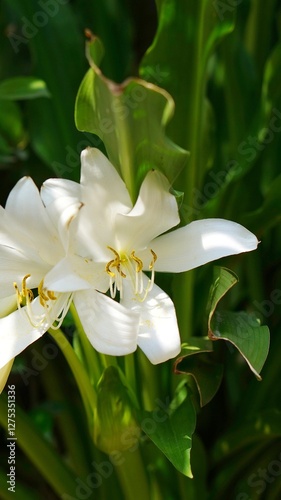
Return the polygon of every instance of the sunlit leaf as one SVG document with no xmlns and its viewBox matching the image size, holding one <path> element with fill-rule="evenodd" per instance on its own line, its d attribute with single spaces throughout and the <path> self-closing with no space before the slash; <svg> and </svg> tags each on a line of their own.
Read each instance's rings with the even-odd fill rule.
<svg viewBox="0 0 281 500">
<path fill-rule="evenodd" d="M 141 423 L 142 429 L 145 433 L 165 455 L 178 471 L 191 478 L 192 474 L 190 462 L 190 454 L 192 442 L 192 434 L 194 433 L 196 421 L 196 415 L 190 395 L 188 393 L 183 402 L 170 414 L 164 411 L 160 414 L 153 412 L 143 412 L 143 417 Z"/>
<path fill-rule="evenodd" d="M 0 99 L 7 100 L 18 100 L 35 99 L 41 97 L 50 97 L 50 94 L 44 81 L 37 78 L 31 77 L 14 77 L 0 82 Z"/>
<path fill-rule="evenodd" d="M 208 308 L 209 314 L 208 322 L 209 338 L 213 340 L 226 340 L 230 342 L 237 348 L 248 364 L 250 368 L 258 379 L 261 379 L 260 372 L 264 364 L 268 354 L 269 346 L 269 331 L 267 326 L 261 326 L 260 321 L 256 315 L 243 312 L 217 311 L 216 308 L 220 300 L 237 281 L 237 277 L 231 272 L 223 268 L 215 267 L 214 275 L 214 283 L 211 289 Z"/>
<path fill-rule="evenodd" d="M 176 145 L 165 136 L 165 126 L 171 118 L 174 110 L 174 103 L 172 98 L 165 90 L 137 78 L 131 78 L 120 84 L 115 83 L 104 76 L 99 69 L 99 65 L 103 51 L 102 44 L 98 38 L 91 36 L 88 46 L 88 56 L 91 66 L 83 80 L 77 95 L 75 114 L 76 124 L 79 130 L 93 133 L 99 136 L 104 143 L 109 159 L 119 171 L 126 183 L 132 198 L 135 199 L 140 185 L 148 171 L 152 169 L 160 169 L 172 183 L 186 163 L 188 157 L 188 153 Z"/>
</svg>

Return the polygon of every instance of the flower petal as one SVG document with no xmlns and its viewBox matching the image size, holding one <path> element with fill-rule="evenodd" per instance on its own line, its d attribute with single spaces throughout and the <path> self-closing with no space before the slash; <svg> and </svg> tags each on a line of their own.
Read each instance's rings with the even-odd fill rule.
<svg viewBox="0 0 281 500">
<path fill-rule="evenodd" d="M 1 368 L 0 369 L 0 394 L 1 394 L 5 386 L 11 370 L 14 360 L 14 358 Z"/>
<path fill-rule="evenodd" d="M 126 187 L 122 179 L 106 157 L 98 150 L 94 148 L 88 148 L 82 152 L 81 157 L 82 164 L 81 171 L 81 183 L 83 207 L 82 207 L 78 217 L 72 223 L 70 228 L 73 241 L 73 247 L 76 253 L 85 257 L 92 257 L 97 261 L 106 261 L 108 254 L 107 246 L 113 244 L 115 240 L 114 229 L 116 214 L 120 212 L 125 213 L 129 212 L 132 208 L 132 204 Z"/>
<path fill-rule="evenodd" d="M 255 235 L 239 224 L 234 222 L 222 219 L 206 219 L 193 222 L 184 227 L 177 229 L 174 231 L 156 238 L 151 244 L 153 250 L 157 255 L 155 266 L 155 271 L 172 272 L 181 272 L 189 270 L 223 257 L 253 250 L 257 248 L 258 241 Z M 147 269 L 149 263 L 148 258 L 144 255 L 145 268 Z M 137 255 L 142 259 L 142 254 Z"/>
<path fill-rule="evenodd" d="M 89 187 L 95 190 L 95 194 L 99 198 L 100 206 L 105 206 L 108 204 L 113 204 L 116 212 L 121 212 L 130 210 L 132 205 L 128 191 L 125 184 L 121 178 L 117 171 L 104 154 L 96 148 L 87 148 L 81 152 L 81 185 L 88 189 Z"/>
<path fill-rule="evenodd" d="M 47 315 L 46 314 L 46 309 L 42 307 L 38 298 L 35 299 L 30 305 L 33 319 L 37 319 L 42 316 L 42 322 L 37 327 L 33 326 L 27 313 L 27 306 L 13 312 L 7 316 L 0 319 L 0 369 L 8 363 L 17 355 L 32 343 L 42 336 L 54 322 L 62 311 L 65 309 L 69 299 L 69 294 L 62 294 L 57 300 L 51 303 Z"/>
<path fill-rule="evenodd" d="M 104 265 L 99 264 L 77 256 L 69 255 L 63 259 L 55 266 L 50 270 L 44 278 L 44 286 L 49 290 L 56 292 L 72 292 L 87 289 L 94 287 L 104 292 L 108 291 L 109 283 L 108 275 L 104 272 Z"/>
<path fill-rule="evenodd" d="M 179 218 L 177 202 L 174 196 L 170 194 L 169 190 L 170 186 L 167 179 L 158 171 L 150 171 L 146 176 L 141 186 L 138 198 L 134 207 L 128 214 L 119 213 L 116 218 L 116 231 L 119 249 L 122 250 L 133 249 L 137 250 L 147 247 L 152 239 L 178 224 L 180 220 Z"/>
<path fill-rule="evenodd" d="M 134 352 L 137 346 L 137 338 L 139 319 L 138 313 L 129 311 L 107 296 L 99 293 L 94 290 L 88 290 L 86 291 L 76 292 L 73 300 L 85 332 L 94 348 L 101 353 L 112 355 L 125 355 Z"/>
<path fill-rule="evenodd" d="M 56 261 L 57 255 L 57 251 L 59 247 L 56 243 L 58 239 L 56 229 L 49 218 L 39 193 L 38 189 L 30 177 L 21 178 L 10 193 L 7 200 L 5 208 L 6 216 L 10 221 L 16 239 L 23 238 L 28 238 L 30 248 L 36 248 L 42 259 L 52 263 Z"/>
<path fill-rule="evenodd" d="M 169 296 L 155 284 L 145 300 L 142 302 L 138 302 L 132 292 L 132 288 L 129 283 L 124 284 L 124 296 L 121 303 L 131 311 L 136 312 L 140 315 L 140 321 L 139 332 L 137 341 L 138 345 L 153 364 L 161 363 L 175 357 L 180 351 L 181 345 L 178 327 L 175 310 L 173 303 Z M 144 286 L 148 286 L 148 279 L 144 274 L 143 278 Z"/>
</svg>

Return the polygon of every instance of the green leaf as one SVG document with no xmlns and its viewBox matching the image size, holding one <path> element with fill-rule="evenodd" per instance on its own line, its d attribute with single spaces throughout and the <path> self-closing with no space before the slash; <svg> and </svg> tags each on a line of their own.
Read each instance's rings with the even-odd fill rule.
<svg viewBox="0 0 281 500">
<path fill-rule="evenodd" d="M 207 66 L 211 55 L 220 39 L 233 30 L 235 17 L 235 7 L 230 8 L 221 17 L 216 10 L 216 3 L 212 0 L 191 1 L 181 0 L 160 0 L 157 5 L 159 22 L 157 32 L 152 45 L 145 54 L 140 67 L 140 75 L 147 80 L 160 85 L 164 88 L 173 96 L 176 106 L 174 119 L 169 126 L 168 130 L 173 140 L 183 147 L 191 152 L 191 156 L 188 169 L 185 173 L 184 184 L 180 186 L 186 193 L 188 203 L 192 203 L 193 188 L 199 186 L 212 155 L 212 143 L 211 138 L 213 127 L 213 115 L 206 97 L 206 86 L 208 78 Z"/>
<path fill-rule="evenodd" d="M 103 53 L 102 44 L 98 38 L 92 37 L 87 45 L 88 55 L 91 67 L 84 78 L 79 89 L 76 102 L 75 113 L 76 124 L 78 129 L 96 134 L 103 140 L 109 159 L 117 169 L 126 183 L 133 200 L 137 197 L 139 188 L 147 172 L 152 169 L 160 169 L 172 183 L 186 163 L 188 156 L 187 152 L 176 145 L 166 137 L 164 130 L 174 111 L 174 102 L 170 95 L 164 90 L 137 78 L 131 78 L 120 84 L 115 83 L 104 76 L 98 67 Z"/>
<path fill-rule="evenodd" d="M 215 267 L 215 278 L 214 283 L 210 291 L 210 295 L 208 309 L 209 313 L 208 322 L 208 335 L 211 340 L 226 340 L 230 342 L 237 348 L 248 364 L 250 368 L 258 379 L 261 380 L 260 373 L 268 354 L 269 348 L 269 331 L 267 326 L 261 326 L 258 317 L 254 314 L 249 314 L 242 312 L 216 311 L 216 307 L 221 299 L 234 284 L 237 283 L 237 277 L 231 272 L 223 268 Z"/>
<path fill-rule="evenodd" d="M 216 362 L 211 355 L 201 351 L 191 350 L 188 354 L 184 355 L 184 351 L 188 351 L 189 346 L 183 350 L 180 356 L 176 361 L 174 367 L 175 373 L 191 375 L 195 380 L 198 390 L 200 398 L 200 403 L 201 407 L 207 404 L 213 398 L 220 386 L 223 374 L 223 365 Z M 212 344 L 208 350 L 208 351 L 212 352 Z M 209 340 L 210 344 L 213 343 Z"/>
<path fill-rule="evenodd" d="M 11 101 L 2 101 L 0 105 L 0 131 L 6 139 L 10 145 L 14 146 L 19 147 L 19 143 L 23 144 L 25 141 L 25 135 L 26 135 L 23 124 L 23 117 L 18 103 Z"/>
<path fill-rule="evenodd" d="M 32 77 L 13 77 L 0 82 L 0 99 L 7 100 L 18 100 L 35 99 L 41 97 L 50 97 L 50 94 L 44 81 L 40 79 Z"/>
<path fill-rule="evenodd" d="M 143 412 L 141 426 L 144 432 L 165 455 L 174 466 L 179 471 L 186 476 L 192 478 L 192 474 L 190 462 L 190 454 L 192 442 L 192 434 L 194 433 L 196 421 L 196 413 L 189 393 L 187 393 L 183 402 L 169 415 L 163 411 L 163 415 L 156 414 L 153 412 Z"/>
</svg>

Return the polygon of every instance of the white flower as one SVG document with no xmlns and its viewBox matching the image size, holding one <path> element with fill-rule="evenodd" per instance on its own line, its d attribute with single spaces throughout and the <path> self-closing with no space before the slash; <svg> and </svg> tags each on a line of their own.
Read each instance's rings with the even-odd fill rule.
<svg viewBox="0 0 281 500">
<path fill-rule="evenodd" d="M 218 258 L 252 250 L 257 247 L 257 238 L 240 224 L 220 219 L 199 220 L 168 233 L 166 232 L 180 223 L 176 198 L 170 194 L 168 180 L 158 171 L 150 171 L 142 184 L 137 201 L 133 207 L 125 185 L 115 169 L 100 151 L 89 148 L 82 152 L 81 184 L 72 181 L 55 179 L 45 182 L 42 191 L 43 200 L 55 220 L 59 209 L 57 203 L 60 199 L 60 206 L 80 203 L 84 205 L 69 226 L 70 235 L 68 256 L 56 266 L 44 281 L 46 288 L 60 292 L 67 292 L 73 280 L 83 277 L 86 283 L 97 291 L 85 291 L 73 298 L 79 315 L 85 316 L 84 328 L 93 345 L 98 351 L 113 355 L 125 354 L 134 351 L 138 345 L 154 365 L 177 355 L 180 350 L 180 340 L 174 306 L 169 296 L 154 283 L 155 271 L 176 272 L 186 271 Z M 120 304 L 126 308 L 126 315 L 138 324 L 136 337 L 127 335 L 125 342 L 117 329 L 108 330 L 104 325 L 105 320 L 112 312 L 109 308 L 110 300 L 101 302 L 103 296 L 100 292 L 108 292 L 112 299 L 119 298 Z"/>
<path fill-rule="evenodd" d="M 69 289 L 65 292 L 56 291 L 46 286 L 48 275 L 69 252 L 68 226 L 81 207 L 81 202 L 72 202 L 71 198 L 64 199 L 62 205 L 59 199 L 54 201 L 57 211 L 57 217 L 54 223 L 43 203 L 37 188 L 31 179 L 27 177 L 20 180 L 13 189 L 8 198 L 5 209 L 0 206 L 0 277 L 1 281 L 0 294 L 0 370 L 0 381 L 4 384 L 13 358 L 41 336 L 52 326 L 56 328 L 60 326 L 75 294 L 83 296 L 85 286 L 90 289 L 90 284 L 77 276 L 72 282 L 66 274 L 65 279 Z M 101 295 L 97 300 L 97 304 L 106 303 L 110 311 L 109 315 L 104 321 L 104 328 L 117 329 L 121 332 L 121 342 L 126 343 L 126 336 L 136 336 L 137 328 L 134 318 L 127 318 L 121 305 L 112 301 L 109 297 Z M 83 311 L 80 318 L 83 324 Z"/>
</svg>

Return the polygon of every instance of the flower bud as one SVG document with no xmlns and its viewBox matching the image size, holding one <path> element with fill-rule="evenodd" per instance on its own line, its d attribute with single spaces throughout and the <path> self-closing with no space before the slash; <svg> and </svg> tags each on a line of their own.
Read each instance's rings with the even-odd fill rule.
<svg viewBox="0 0 281 500">
<path fill-rule="evenodd" d="M 97 393 L 97 403 L 94 415 L 94 441 L 96 446 L 102 451 L 109 454 L 115 451 L 124 451 L 130 449 L 137 444 L 140 434 L 140 428 L 136 420 L 136 407 L 129 389 L 125 386 L 121 380 L 121 375 L 119 371 L 116 367 L 110 366 L 104 372 L 98 384 Z"/>
</svg>

